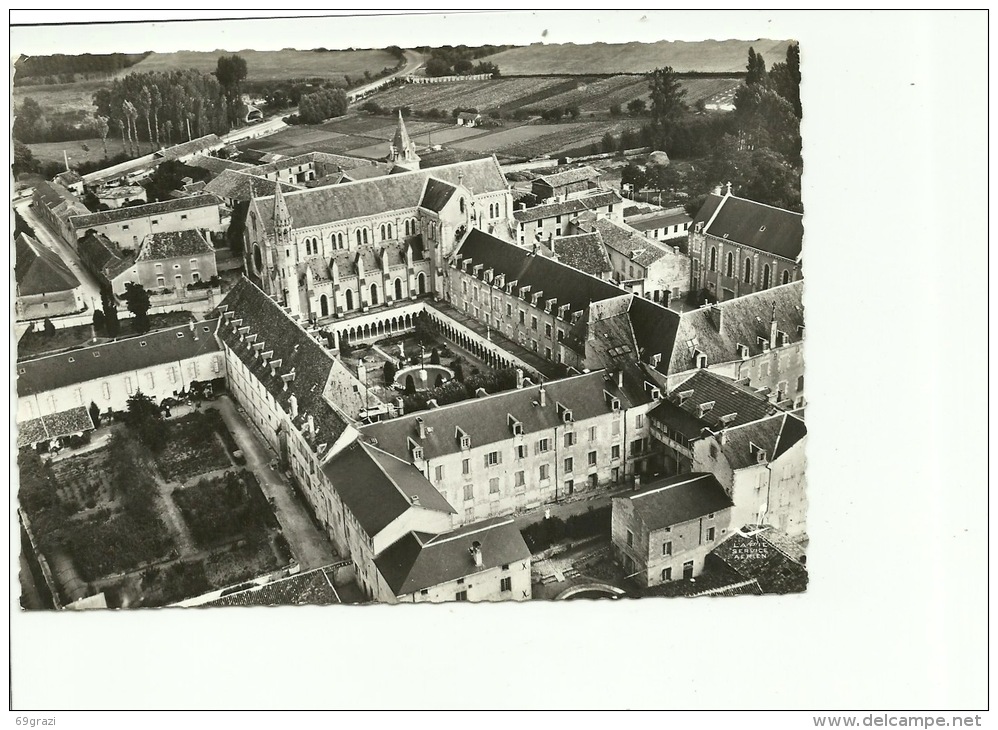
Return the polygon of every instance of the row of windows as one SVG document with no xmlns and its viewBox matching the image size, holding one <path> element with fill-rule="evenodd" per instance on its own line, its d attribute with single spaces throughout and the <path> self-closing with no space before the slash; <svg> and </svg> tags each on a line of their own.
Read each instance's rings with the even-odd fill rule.
<svg viewBox="0 0 998 730">
<path fill-rule="evenodd" d="M 353 233 L 353 237 L 357 245 L 369 244 L 374 238 L 374 229 L 358 228 Z M 321 253 L 319 237 L 312 236 L 304 239 L 306 255 L 317 255 Z M 394 239 L 396 230 L 392 223 L 382 223 L 377 230 L 380 235 L 379 241 L 388 241 Z M 330 245 L 337 250 L 345 249 L 348 235 L 343 232 L 335 232 L 330 235 Z M 416 235 L 418 228 L 416 218 L 412 218 L 403 220 L 403 232 L 406 237 Z"/>
<path fill-rule="evenodd" d="M 746 257 L 741 272 L 741 277 L 744 282 L 749 284 L 753 283 L 753 261 L 751 257 Z M 725 276 L 731 278 L 735 277 L 734 262 L 734 256 L 732 252 L 727 252 L 724 271 Z M 772 273 L 769 264 L 764 264 L 761 285 L 764 290 L 772 287 Z M 717 249 L 711 246 L 709 258 L 709 269 L 712 273 L 717 271 Z M 784 269 L 781 275 L 782 285 L 790 282 L 791 273 L 789 269 Z"/>
</svg>

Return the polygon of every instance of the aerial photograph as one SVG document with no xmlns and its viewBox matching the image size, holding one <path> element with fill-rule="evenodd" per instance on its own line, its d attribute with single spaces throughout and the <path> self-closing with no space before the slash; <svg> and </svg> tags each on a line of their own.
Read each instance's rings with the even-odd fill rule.
<svg viewBox="0 0 998 730">
<path fill-rule="evenodd" d="M 801 45 L 791 38 L 612 44 L 444 45 L 28 55 L 13 57 L 13 232 L 20 609 L 51 610 L 757 596 L 807 591 L 808 512 L 804 362 Z"/>
</svg>

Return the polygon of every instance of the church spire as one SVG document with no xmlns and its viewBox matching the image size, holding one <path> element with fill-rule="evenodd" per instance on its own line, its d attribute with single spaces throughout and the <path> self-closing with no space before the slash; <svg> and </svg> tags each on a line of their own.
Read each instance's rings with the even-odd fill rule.
<svg viewBox="0 0 998 730">
<path fill-rule="evenodd" d="M 275 232 L 279 235 L 285 235 L 289 234 L 292 227 L 293 221 L 285 200 L 280 182 L 275 183 L 274 208 L 274 222 Z"/>
<path fill-rule="evenodd" d="M 420 158 L 416 152 L 415 145 L 409 135 L 405 126 L 401 110 L 399 111 L 397 128 L 390 149 L 389 160 L 397 164 L 398 166 L 410 169 L 419 169 Z"/>
</svg>

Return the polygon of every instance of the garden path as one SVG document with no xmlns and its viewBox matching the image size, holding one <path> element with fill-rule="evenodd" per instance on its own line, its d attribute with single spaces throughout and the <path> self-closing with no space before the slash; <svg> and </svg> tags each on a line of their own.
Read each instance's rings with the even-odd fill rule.
<svg viewBox="0 0 998 730">
<path fill-rule="evenodd" d="M 230 431 L 246 458 L 246 465 L 257 477 L 264 495 L 272 499 L 279 522 L 293 554 L 303 572 L 335 562 L 339 558 L 333 545 L 316 526 L 301 501 L 281 474 L 269 466 L 275 455 L 268 447 L 262 437 L 238 411 L 235 403 L 229 396 L 223 395 L 216 400 L 214 405 L 221 413 Z"/>
<path fill-rule="evenodd" d="M 161 508 L 158 512 L 163 518 L 174 539 L 175 548 L 182 556 L 187 556 L 198 551 L 192 536 L 172 496 L 173 487 L 172 483 L 166 482 L 155 468 L 152 473 L 157 488 L 158 498 Z"/>
</svg>

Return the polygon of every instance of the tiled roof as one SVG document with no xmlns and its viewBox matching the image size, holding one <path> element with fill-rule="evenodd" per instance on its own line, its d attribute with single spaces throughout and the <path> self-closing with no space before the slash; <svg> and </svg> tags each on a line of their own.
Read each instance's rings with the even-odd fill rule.
<svg viewBox="0 0 998 730">
<path fill-rule="evenodd" d="M 437 536 L 409 533 L 380 554 L 375 561 L 376 566 L 397 597 L 462 578 L 469 579 L 473 586 L 475 574 L 531 558 L 530 553 L 513 519 L 506 517 L 477 522 Z M 473 542 L 479 542 L 483 566 L 477 567 L 470 552 Z"/>
<path fill-rule="evenodd" d="M 341 451 L 321 468 L 341 499 L 367 534 L 372 538 L 408 510 L 415 507 L 451 514 L 456 512 L 447 501 L 413 465 L 358 440 Z"/>
<path fill-rule="evenodd" d="M 767 534 L 778 532 L 772 527 L 765 526 L 755 529 L 747 527 L 733 533 L 713 550 L 711 555 L 716 557 L 748 579 L 755 579 L 764 593 L 786 594 L 804 592 L 808 582 L 808 575 L 805 565 L 779 548 L 776 540 L 767 539 Z"/>
<path fill-rule="evenodd" d="M 420 202 L 420 207 L 439 213 L 446 205 L 457 190 L 455 186 L 440 180 L 431 178 L 426 181 L 426 186 L 425 191 Z"/>
<path fill-rule="evenodd" d="M 248 201 L 254 195 L 273 195 L 277 182 L 253 175 L 243 171 L 227 170 L 206 185 L 205 191 L 221 198 L 240 201 Z M 289 192 L 304 189 L 300 186 L 294 185 L 284 182 L 280 182 L 282 192 Z"/>
<path fill-rule="evenodd" d="M 697 349 L 706 356 L 708 366 L 739 360 L 738 344 L 748 347 L 750 356 L 764 352 L 761 337 L 768 345 L 770 336 L 770 323 L 775 311 L 778 330 L 787 333 L 787 344 L 800 342 L 803 338 L 804 311 L 802 304 L 803 280 L 794 282 L 715 304 L 722 314 L 720 331 L 714 323 L 717 317 L 704 307 L 683 313 L 680 318 L 668 373 L 684 372 L 697 366 L 692 351 Z"/>
<path fill-rule="evenodd" d="M 78 406 L 67 410 L 24 421 L 17 425 L 18 434 L 17 439 L 18 447 L 31 446 L 40 442 L 91 430 L 95 428 L 87 407 Z"/>
<path fill-rule="evenodd" d="M 321 152 L 310 152 L 304 154 L 282 158 L 260 165 L 255 166 L 245 171 L 250 174 L 263 176 L 298 166 L 313 165 L 317 163 L 331 166 L 343 170 L 366 167 L 374 167 L 369 160 Z"/>
<path fill-rule="evenodd" d="M 621 203 L 622 199 L 616 191 L 610 190 L 560 202 L 535 206 L 527 209 L 514 212 L 514 217 L 518 223 L 526 223 L 557 216 L 577 213 Z"/>
<path fill-rule="evenodd" d="M 775 460 L 806 435 L 806 428 L 801 420 L 789 414 L 779 413 L 769 418 L 728 430 L 725 434 L 725 439 L 721 448 L 732 469 L 738 469 L 753 466 L 759 463 L 754 449 L 765 450 L 768 461 Z"/>
<path fill-rule="evenodd" d="M 644 525 L 649 532 L 679 524 L 725 510 L 733 506 L 733 502 L 716 478 L 710 473 L 689 473 L 676 476 L 654 482 L 635 491 L 626 493 L 613 498 L 630 501 L 634 513 Z"/>
<path fill-rule="evenodd" d="M 165 159 L 178 159 L 184 156 L 201 151 L 223 146 L 222 140 L 216 134 L 210 134 L 205 136 L 186 142 L 158 151 L 156 155 Z"/>
<path fill-rule="evenodd" d="M 557 404 L 571 410 L 575 421 L 582 421 L 612 411 L 604 390 L 620 399 L 623 410 L 637 403 L 618 389 L 616 380 L 602 370 L 545 383 L 546 405 L 540 407 L 540 385 L 511 390 L 373 424 L 360 428 L 367 440 L 375 439 L 377 447 L 406 460 L 411 460 L 410 438 L 420 444 L 426 460 L 463 451 L 456 430 L 460 428 L 471 439 L 471 449 L 512 439 L 513 433 L 508 419 L 510 415 L 521 423 L 525 435 L 552 428 L 564 423 Z M 423 420 L 426 436 L 420 440 L 417 417 Z"/>
<path fill-rule="evenodd" d="M 65 220 L 71 216 L 89 214 L 88 210 L 79 199 L 68 190 L 58 184 L 43 181 L 35 185 L 34 200 Z"/>
<path fill-rule="evenodd" d="M 53 178 L 62 185 L 66 187 L 73 184 L 83 181 L 83 178 L 75 171 L 69 170 L 60 173 Z"/>
<path fill-rule="evenodd" d="M 325 187 L 291 192 L 285 195 L 285 200 L 296 228 L 304 228 L 394 211 L 417 207 L 422 196 L 426 179 L 431 177 L 453 185 L 462 184 L 476 195 L 507 190 L 506 181 L 495 158 L 491 157 L 423 170 L 412 171 Z M 273 225 L 273 197 L 257 198 L 257 203 L 262 222 L 269 232 Z"/>
<path fill-rule="evenodd" d="M 216 176 L 228 170 L 244 170 L 252 167 L 250 164 L 242 162 L 206 155 L 198 155 L 185 163 L 186 165 L 206 170 Z"/>
<path fill-rule="evenodd" d="M 74 216 L 71 220 L 72 225 L 78 230 L 85 230 L 90 227 L 104 225 L 109 223 L 126 221 L 158 214 L 181 211 L 214 206 L 218 206 L 221 202 L 212 195 L 199 195 L 134 206 L 128 206 L 106 211 L 85 215 Z"/>
<path fill-rule="evenodd" d="M 601 238 L 598 233 L 585 233 L 568 236 L 557 237 L 552 241 L 553 250 L 559 261 L 594 276 L 600 276 L 613 270 Z"/>
<path fill-rule="evenodd" d="M 625 221 L 628 225 L 637 230 L 642 232 L 675 225 L 684 225 L 692 220 L 685 212 L 663 211 L 656 211 L 649 213 L 641 213 L 629 217 L 625 215 Z"/>
<path fill-rule="evenodd" d="M 18 295 L 47 294 L 72 290 L 80 286 L 80 282 L 58 255 L 27 234 L 22 232 L 16 239 L 15 252 L 15 277 Z"/>
<path fill-rule="evenodd" d="M 214 336 L 217 320 L 212 319 L 146 333 L 146 334 L 17 363 L 18 374 L 17 391 L 19 396 L 33 395 L 68 386 L 131 371 L 183 360 L 218 351 L 218 344 Z"/>
<path fill-rule="evenodd" d="M 353 181 L 366 180 L 385 176 L 390 173 L 388 167 L 382 164 L 374 165 L 369 161 L 365 161 L 365 165 L 354 167 L 347 169 L 342 173 L 346 182 Z"/>
<path fill-rule="evenodd" d="M 465 120 L 476 120 L 481 118 L 481 114 L 477 113 L 466 112 L 462 112 L 458 114 L 458 119 Z"/>
<path fill-rule="evenodd" d="M 137 258 L 137 261 L 157 260 L 180 257 L 195 256 L 214 253 L 214 249 L 196 229 L 174 232 L 164 232 L 154 233 L 146 237 Z"/>
<path fill-rule="evenodd" d="M 347 427 L 347 421 L 323 395 L 333 363 L 332 355 L 288 315 L 283 308 L 244 276 L 226 295 L 215 314 L 233 312 L 219 326 L 219 336 L 286 412 L 290 412 L 290 397 L 296 397 L 299 415 L 295 423 L 299 428 L 312 416 L 317 434 L 310 438 L 316 448 L 322 443 L 330 448 Z M 264 344 L 263 352 L 273 351 L 272 360 L 281 360 L 280 367 L 272 374 L 270 364 L 264 365 L 256 350 L 249 349 L 239 333 L 233 331 L 232 322 L 242 320 L 238 327 L 249 327 L 248 334 L 256 335 L 255 342 Z M 295 376 L 287 383 L 282 376 L 293 372 Z"/>
<path fill-rule="evenodd" d="M 680 314 L 657 303 L 641 297 L 633 296 L 629 313 L 641 359 L 647 361 L 653 354 L 661 354 L 663 362 L 668 362 L 675 345 L 678 331 L 681 321 Z"/>
<path fill-rule="evenodd" d="M 543 183 L 553 188 L 567 185 L 598 178 L 601 173 L 589 166 L 584 166 L 561 172 L 537 177 L 534 181 Z"/>
<path fill-rule="evenodd" d="M 135 264 L 135 260 L 132 254 L 128 254 L 119 249 L 115 243 L 102 234 L 91 232 L 79 239 L 77 248 L 81 259 L 91 270 L 101 272 L 109 282 Z"/>
<path fill-rule="evenodd" d="M 311 605 L 331 605 L 340 603 L 332 583 L 332 572 L 327 566 L 284 578 L 259 586 L 255 585 L 203 604 L 206 607 L 239 606 L 276 606 Z"/>
<path fill-rule="evenodd" d="M 604 218 L 596 220 L 593 226 L 601 235 L 606 246 L 642 266 L 647 267 L 667 254 L 673 252 L 672 248 L 657 242 L 633 230 L 629 227 L 615 222 L 609 219 Z"/>
<path fill-rule="evenodd" d="M 612 283 L 604 281 L 548 257 L 533 255 L 530 250 L 494 237 L 478 229 L 472 229 L 456 252 L 463 257 L 462 265 L 469 257 L 474 265 L 483 264 L 482 276 L 487 269 L 493 269 L 495 275 L 504 274 L 506 282 L 518 281 L 518 291 L 530 285 L 530 295 L 543 291 L 543 299 L 558 298 L 558 307 L 571 303 L 571 311 L 581 311 L 591 302 L 629 294 Z"/>
<path fill-rule="evenodd" d="M 708 555 L 703 572 L 695 578 L 687 579 L 677 579 L 655 585 L 642 591 L 641 595 L 672 598 L 685 597 L 689 598 L 707 595 L 712 596 L 761 595 L 762 591 L 757 582 L 746 578 L 721 560 Z"/>
<path fill-rule="evenodd" d="M 705 234 L 732 241 L 794 261 L 801 255 L 803 232 L 802 214 L 793 212 L 733 196 L 719 196 L 711 194 L 693 221 L 706 223 Z"/>
<path fill-rule="evenodd" d="M 729 429 L 759 420 L 776 413 L 778 409 L 764 396 L 751 389 L 737 384 L 729 378 L 710 371 L 701 369 L 677 386 L 664 402 L 651 411 L 650 416 L 672 426 L 690 438 L 698 437 L 701 429 L 706 428 L 717 431 L 723 428 Z M 681 426 L 688 428 L 693 423 L 688 419 L 691 414 L 700 425 L 694 432 L 684 430 Z M 706 412 L 701 409 L 702 404 L 712 404 Z M 680 393 L 689 393 L 680 400 Z"/>
</svg>

